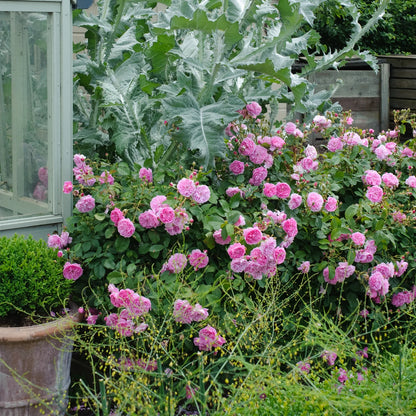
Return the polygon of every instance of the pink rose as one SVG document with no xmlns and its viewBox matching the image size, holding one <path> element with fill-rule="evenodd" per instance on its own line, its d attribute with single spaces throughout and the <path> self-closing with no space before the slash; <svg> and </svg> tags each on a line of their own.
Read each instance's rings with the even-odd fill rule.
<svg viewBox="0 0 416 416">
<path fill-rule="evenodd" d="M 208 201 L 210 197 L 211 196 L 209 187 L 205 185 L 198 185 L 192 195 L 193 200 L 198 204 L 202 204 Z"/>
<path fill-rule="evenodd" d="M 224 245 L 229 244 L 231 241 L 231 237 L 229 236 L 224 240 L 223 241 L 221 234 L 222 236 L 222 230 L 216 230 L 213 234 L 214 239 L 217 244 Z"/>
<path fill-rule="evenodd" d="M 282 228 L 286 233 L 289 237 L 294 237 L 298 234 L 297 223 L 296 221 L 293 217 L 282 222 L 281 225 Z"/>
<path fill-rule="evenodd" d="M 388 188 L 396 188 L 399 184 L 399 182 L 398 177 L 391 173 L 385 173 L 382 175 L 382 179 L 385 184 Z"/>
<path fill-rule="evenodd" d="M 381 187 L 377 186 L 373 186 L 369 187 L 366 193 L 367 198 L 372 202 L 374 203 L 378 203 L 382 201 L 383 193 L 383 191 Z"/>
<path fill-rule="evenodd" d="M 250 161 L 255 164 L 262 164 L 266 159 L 268 155 L 267 149 L 260 145 L 256 145 L 253 150 L 253 151 L 249 156 Z"/>
<path fill-rule="evenodd" d="M 290 199 L 288 203 L 289 208 L 292 210 L 296 209 L 297 208 L 301 205 L 302 201 L 302 196 L 298 194 L 294 193 L 292 195 L 291 193 Z"/>
<path fill-rule="evenodd" d="M 158 195 L 154 197 L 153 197 L 150 203 L 150 207 L 152 211 L 154 211 L 155 214 L 157 214 L 160 209 L 164 206 L 166 206 L 167 205 L 163 203 L 166 201 L 167 197 L 163 195 Z"/>
<path fill-rule="evenodd" d="M 122 237 L 129 238 L 133 235 L 135 231 L 135 227 L 133 223 L 130 219 L 126 218 L 121 218 L 123 219 L 120 219 L 117 225 L 117 228 L 119 233 Z"/>
<path fill-rule="evenodd" d="M 283 182 L 280 182 L 276 184 L 276 195 L 278 198 L 285 199 L 289 197 L 291 193 L 291 189 L 289 185 L 287 183 Z"/>
<path fill-rule="evenodd" d="M 412 188 L 416 188 L 416 177 L 414 176 L 410 176 L 406 179 L 405 183 L 407 183 L 405 184 Z"/>
<path fill-rule="evenodd" d="M 298 271 L 299 269 L 302 273 L 306 273 L 305 274 L 309 272 L 310 268 L 310 263 L 309 261 L 305 261 L 304 262 L 303 261 L 299 267 L 298 266 Z"/>
<path fill-rule="evenodd" d="M 48 247 L 53 248 L 58 248 L 58 249 L 62 248 L 62 244 L 61 237 L 57 234 L 52 234 L 48 236 L 48 239 L 47 243 Z"/>
<path fill-rule="evenodd" d="M 194 181 L 190 179 L 184 178 L 178 182 L 177 187 L 178 192 L 182 195 L 186 197 L 191 197 L 194 192 L 196 187 Z"/>
<path fill-rule="evenodd" d="M 79 264 L 75 263 L 66 262 L 63 269 L 63 277 L 69 280 L 76 280 L 80 277 L 81 277 L 83 273 L 83 269 L 82 268 Z"/>
<path fill-rule="evenodd" d="M 234 160 L 229 166 L 229 170 L 235 175 L 239 175 L 243 173 L 244 172 L 244 168 L 245 166 L 243 162 L 236 160 Z"/>
<path fill-rule="evenodd" d="M 94 198 L 90 195 L 86 195 L 86 196 L 81 197 L 75 205 L 79 212 L 84 213 L 88 212 L 94 209 L 95 207 L 95 202 Z"/>
<path fill-rule="evenodd" d="M 267 177 L 268 172 L 266 168 L 262 167 L 257 167 L 259 168 L 255 168 L 252 173 L 252 177 L 250 178 L 249 183 L 254 186 L 259 186 Z"/>
<path fill-rule="evenodd" d="M 318 212 L 321 210 L 324 201 L 322 196 L 319 193 L 315 192 L 310 192 L 307 197 L 307 201 L 306 201 L 308 206 L 312 212 Z"/>
<path fill-rule="evenodd" d="M 262 233 L 258 228 L 254 227 L 250 227 L 243 230 L 243 235 L 245 240 L 247 244 L 252 245 L 257 244 L 261 241 L 262 237 Z"/>
<path fill-rule="evenodd" d="M 304 151 L 306 156 L 307 157 L 313 159 L 311 160 L 315 160 L 318 156 L 318 155 L 317 151 L 315 147 L 311 145 L 307 145 L 307 146 Z"/>
<path fill-rule="evenodd" d="M 328 212 L 334 212 L 337 208 L 337 206 L 338 202 L 336 198 L 332 197 L 328 197 L 327 201 L 325 205 L 325 210 Z"/>
<path fill-rule="evenodd" d="M 155 228 L 159 225 L 159 221 L 156 215 L 155 214 L 152 210 L 149 210 L 144 212 L 139 215 L 139 221 L 140 225 L 144 228 Z"/>
<path fill-rule="evenodd" d="M 251 102 L 245 106 L 248 114 L 249 115 L 254 118 L 255 118 L 261 113 L 262 109 L 262 107 L 256 102 Z"/>
<path fill-rule="evenodd" d="M 282 247 L 277 247 L 274 251 L 274 259 L 277 265 L 278 264 L 282 264 L 284 261 L 286 256 L 286 252 L 284 248 Z"/>
<path fill-rule="evenodd" d="M 245 255 L 246 251 L 246 247 L 243 245 L 239 243 L 235 243 L 231 245 L 230 245 L 227 251 L 231 259 L 236 259 L 240 258 Z"/>
<path fill-rule="evenodd" d="M 73 185 L 71 181 L 65 181 L 63 187 L 63 192 L 67 194 L 71 193 L 73 189 Z"/>
<path fill-rule="evenodd" d="M 235 258 L 231 260 L 230 266 L 231 270 L 236 273 L 240 273 L 244 272 L 248 262 L 246 258 L 242 257 L 238 258 Z"/>
<path fill-rule="evenodd" d="M 161 222 L 165 224 L 170 223 L 172 223 L 175 218 L 175 212 L 173 208 L 167 205 L 161 207 L 158 212 L 158 217 Z"/>
<path fill-rule="evenodd" d="M 251 138 L 247 137 L 241 142 L 238 151 L 241 155 L 248 156 L 253 152 L 256 146 L 256 144 Z"/>
<path fill-rule="evenodd" d="M 266 197 L 270 198 L 276 195 L 276 185 L 266 182 L 263 187 L 263 193 Z"/>
<path fill-rule="evenodd" d="M 344 145 L 340 137 L 330 137 L 332 138 L 328 141 L 327 148 L 330 152 L 335 152 L 342 149 Z"/>
<path fill-rule="evenodd" d="M 114 179 L 112 175 L 107 171 L 104 171 L 100 176 L 99 182 L 102 184 L 108 183 L 109 185 L 113 185 L 114 183 Z"/>
<path fill-rule="evenodd" d="M 284 129 L 287 134 L 291 135 L 295 134 L 296 130 L 297 129 L 295 124 L 293 122 L 289 122 L 285 125 Z"/>
<path fill-rule="evenodd" d="M 356 246 L 360 246 L 364 245 L 366 239 L 365 235 L 359 232 L 355 232 L 351 234 L 351 239 Z"/>
<path fill-rule="evenodd" d="M 187 259 L 185 255 L 181 253 L 175 253 L 169 258 L 167 263 L 165 263 L 162 267 L 161 273 L 168 271 L 171 273 L 175 273 L 176 274 L 182 272 L 185 268 L 187 264 Z"/>
<path fill-rule="evenodd" d="M 285 142 L 281 137 L 277 136 L 273 136 L 271 137 L 270 146 L 270 150 L 273 151 L 277 149 L 282 149 L 286 143 Z"/>
<path fill-rule="evenodd" d="M 199 347 L 199 350 L 204 351 L 209 351 L 213 348 L 221 347 L 226 341 L 224 338 L 217 334 L 217 332 L 212 326 L 207 326 L 199 331 L 199 337 L 194 338 L 194 344 Z"/>
<path fill-rule="evenodd" d="M 180 323 L 189 324 L 193 321 L 192 317 L 193 307 L 191 306 L 187 300 L 185 300 L 177 299 L 174 303 L 173 318 L 174 316 L 175 321 Z"/>
<path fill-rule="evenodd" d="M 207 266 L 209 261 L 206 250 L 205 249 L 202 253 L 200 249 L 195 249 L 190 253 L 189 258 L 189 262 L 192 267 L 196 270 L 201 269 Z"/>
<path fill-rule="evenodd" d="M 112 222 L 113 222 L 115 226 L 117 226 L 119 221 L 123 218 L 124 218 L 123 212 L 119 209 L 118 208 L 114 208 L 110 214 L 110 218 Z"/>
<path fill-rule="evenodd" d="M 198 302 L 193 308 L 191 314 L 191 316 L 193 321 L 198 322 L 205 320 L 209 315 L 208 310 L 207 308 L 203 308 Z"/>
<path fill-rule="evenodd" d="M 153 178 L 152 177 L 152 170 L 149 168 L 144 168 L 144 167 L 140 169 L 139 174 L 139 178 L 149 183 L 152 183 Z"/>
<path fill-rule="evenodd" d="M 377 171 L 373 170 L 367 170 L 366 172 L 365 170 L 365 174 L 363 177 L 363 182 L 367 185 L 373 186 L 377 186 L 380 185 L 382 180 L 381 177 Z"/>
</svg>

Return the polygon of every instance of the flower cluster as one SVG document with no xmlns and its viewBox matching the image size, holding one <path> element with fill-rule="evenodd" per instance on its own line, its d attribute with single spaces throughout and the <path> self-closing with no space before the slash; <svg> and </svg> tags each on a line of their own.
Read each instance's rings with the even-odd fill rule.
<svg viewBox="0 0 416 416">
<path fill-rule="evenodd" d="M 194 344 L 198 347 L 200 351 L 210 351 L 214 348 L 221 347 L 226 342 L 225 338 L 224 338 L 217 333 L 216 329 L 209 325 L 199 330 L 199 337 L 194 337 Z"/>
<path fill-rule="evenodd" d="M 139 324 L 135 323 L 137 319 L 150 311 L 151 307 L 151 303 L 149 299 L 139 295 L 131 289 L 124 289 L 120 290 L 111 283 L 108 288 L 112 305 L 123 309 L 118 313 L 112 313 L 104 318 L 106 325 L 115 330 L 122 335 L 127 337 L 131 336 L 135 333 L 139 333 L 145 331 L 149 325 L 143 322 Z"/>
<path fill-rule="evenodd" d="M 176 322 L 181 323 L 188 324 L 192 322 L 199 322 L 205 320 L 208 316 L 208 309 L 202 307 L 198 302 L 194 307 L 186 300 L 177 299 L 174 304 L 173 316 Z"/>
</svg>

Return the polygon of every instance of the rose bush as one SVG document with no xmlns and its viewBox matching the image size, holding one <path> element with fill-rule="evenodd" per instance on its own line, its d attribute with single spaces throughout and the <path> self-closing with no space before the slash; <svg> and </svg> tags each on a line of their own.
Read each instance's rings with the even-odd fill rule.
<svg viewBox="0 0 416 416">
<path fill-rule="evenodd" d="M 416 292 L 413 274 L 415 258 L 411 249 L 415 236 L 415 182 L 413 173 L 416 166 L 414 142 L 400 143 L 398 129 L 375 135 L 373 130 L 361 130 L 354 127 L 349 113 L 318 115 L 311 124 L 288 123 L 274 127 L 260 117 L 259 105 L 251 103 L 241 112 L 241 118 L 225 127 L 227 158 L 216 161 L 215 169 L 206 172 L 203 167 L 161 166 L 137 166 L 134 170 L 124 163 L 89 166 L 83 155 L 75 155 L 75 184 L 64 183 L 64 192 L 73 192 L 76 210 L 66 225 L 71 241 L 67 256 L 68 278 L 74 279 L 76 301 L 85 303 L 86 313 L 97 318 L 101 312 L 108 326 L 124 336 L 143 335 L 159 329 L 166 320 L 166 310 L 172 325 L 187 324 L 175 333 L 175 350 L 158 363 L 165 369 L 178 351 L 187 352 L 178 362 L 199 366 L 195 354 L 200 350 L 213 355 L 227 347 L 227 340 L 238 334 L 239 310 L 242 304 L 252 306 L 257 295 L 267 287 L 269 281 L 284 283 L 288 297 L 293 288 L 300 288 L 316 299 L 318 312 L 339 317 L 362 310 L 360 325 L 388 325 L 390 313 L 413 302 Z M 123 290 L 130 290 L 149 301 L 145 324 L 140 314 L 130 314 L 127 308 L 115 311 L 114 296 Z M 310 142 L 310 137 L 318 135 L 322 138 L 319 149 Z"/>
</svg>

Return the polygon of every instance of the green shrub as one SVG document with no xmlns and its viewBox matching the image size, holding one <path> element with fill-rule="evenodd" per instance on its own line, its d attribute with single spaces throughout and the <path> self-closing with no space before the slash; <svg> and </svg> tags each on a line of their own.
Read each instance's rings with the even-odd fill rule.
<svg viewBox="0 0 416 416">
<path fill-rule="evenodd" d="M 416 5 L 413 0 L 391 0 L 383 17 L 360 41 L 357 46 L 362 50 L 368 50 L 378 55 L 389 54 L 416 54 L 415 40 L 416 36 Z M 322 3 L 316 12 L 316 19 L 313 27 L 321 37 L 321 43 L 333 50 L 344 48 L 354 29 L 353 20 L 349 5 L 345 5 L 344 1 L 330 0 Z M 368 21 L 378 6 L 378 2 L 370 0 L 351 0 L 361 13 L 357 23 L 362 24 Z"/>
<path fill-rule="evenodd" d="M 44 240 L 36 240 L 30 236 L 26 238 L 20 234 L 12 237 L 0 237 L 0 317 L 38 313 L 49 314 L 53 308 L 62 307 L 69 295 L 71 282 L 63 278 L 62 273 L 64 259 L 57 256 L 57 251 L 48 247 Z"/>
</svg>

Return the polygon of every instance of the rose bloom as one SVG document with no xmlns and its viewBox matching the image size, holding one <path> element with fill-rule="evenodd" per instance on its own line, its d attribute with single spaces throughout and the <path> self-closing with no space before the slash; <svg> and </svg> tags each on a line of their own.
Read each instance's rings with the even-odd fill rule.
<svg viewBox="0 0 416 416">
<path fill-rule="evenodd" d="M 327 201 L 325 205 L 325 210 L 329 212 L 334 212 L 337 208 L 337 206 L 338 202 L 336 198 L 332 197 L 328 197 Z"/>
<path fill-rule="evenodd" d="M 377 186 L 373 186 L 369 187 L 366 193 L 367 198 L 372 202 L 374 203 L 378 203 L 382 201 L 383 193 L 383 191 L 381 187 Z"/>
<path fill-rule="evenodd" d="M 244 272 L 246 267 L 248 263 L 247 259 L 243 257 L 239 257 L 241 258 L 236 258 L 231 260 L 230 266 L 231 270 L 236 273 L 240 273 Z"/>
<path fill-rule="evenodd" d="M 275 196 L 276 190 L 276 185 L 272 184 L 268 182 L 266 182 L 263 187 L 263 193 L 265 196 L 270 198 L 271 197 Z"/>
<path fill-rule="evenodd" d="M 149 183 L 152 183 L 153 178 L 152 177 L 152 170 L 149 168 L 144 168 L 144 167 L 139 170 L 139 178 Z"/>
<path fill-rule="evenodd" d="M 47 243 L 48 247 L 53 248 L 58 248 L 58 249 L 62 248 L 62 244 L 61 237 L 57 234 L 52 234 L 48 236 L 48 239 Z"/>
<path fill-rule="evenodd" d="M 351 239 L 355 245 L 360 246 L 364 245 L 366 239 L 365 235 L 359 232 L 355 232 L 351 234 Z"/>
<path fill-rule="evenodd" d="M 289 122 L 285 125 L 284 129 L 287 134 L 292 135 L 296 132 L 296 126 L 293 122 Z"/>
<path fill-rule="evenodd" d="M 194 344 L 199 347 L 200 351 L 209 351 L 213 348 L 221 347 L 226 341 L 224 338 L 217 334 L 217 331 L 211 326 L 207 326 L 199 331 L 199 337 L 194 338 Z"/>
<path fill-rule="evenodd" d="M 164 206 L 166 206 L 167 205 L 163 203 L 166 201 L 167 197 L 163 195 L 158 195 L 154 197 L 153 197 L 150 203 L 150 207 L 153 212 L 156 213 Z"/>
<path fill-rule="evenodd" d="M 375 186 L 379 186 L 381 184 L 382 180 L 381 176 L 380 175 L 377 171 L 373 170 L 368 170 L 364 172 L 366 173 L 365 174 L 362 179 L 363 179 L 363 182 L 367 185 Z"/>
<path fill-rule="evenodd" d="M 185 300 L 177 299 L 174 303 L 174 308 L 173 313 L 172 315 L 176 322 L 182 323 L 185 324 L 189 324 L 193 321 L 192 317 L 193 307 L 191 306 L 187 300 Z"/>
<path fill-rule="evenodd" d="M 305 274 L 309 272 L 310 267 L 310 263 L 309 261 L 305 261 L 304 262 L 303 261 L 299 267 L 298 266 L 298 271 L 299 269 L 302 273 L 306 273 Z"/>
<path fill-rule="evenodd" d="M 397 177 L 394 174 L 390 173 L 385 173 L 382 175 L 382 179 L 386 186 L 390 188 L 395 188 L 399 185 L 399 181 Z"/>
<path fill-rule="evenodd" d="M 178 192 L 182 195 L 186 197 L 191 197 L 194 192 L 196 187 L 194 181 L 190 179 L 184 178 L 178 182 L 177 187 Z"/>
<path fill-rule="evenodd" d="M 235 243 L 231 245 L 230 245 L 227 251 L 231 259 L 237 259 L 243 256 L 246 252 L 246 247 L 243 245 L 239 243 Z"/>
<path fill-rule="evenodd" d="M 238 151 L 241 155 L 248 156 L 253 152 L 256 146 L 256 144 L 251 138 L 247 137 L 241 142 Z"/>
<path fill-rule="evenodd" d="M 316 148 L 312 145 L 307 145 L 307 146 L 304 151 L 306 156 L 314 160 L 315 159 L 319 156 L 318 155 Z"/>
<path fill-rule="evenodd" d="M 83 269 L 82 268 L 79 264 L 75 263 L 66 262 L 63 269 L 63 275 L 65 279 L 72 280 L 76 280 L 80 277 L 81 277 L 83 273 Z"/>
<path fill-rule="evenodd" d="M 290 199 L 288 203 L 289 208 L 292 210 L 296 209 L 297 208 L 301 205 L 302 201 L 302 196 L 298 194 L 294 193 L 292 195 L 291 193 Z"/>
<path fill-rule="evenodd" d="M 246 105 L 246 109 L 248 114 L 252 117 L 255 118 L 260 114 L 261 114 L 262 108 L 258 103 L 253 101 Z"/>
<path fill-rule="evenodd" d="M 236 222 L 235 221 L 234 226 L 238 227 L 243 226 L 246 224 L 244 217 L 241 215 L 240 215 Z"/>
<path fill-rule="evenodd" d="M 298 234 L 297 223 L 296 221 L 293 217 L 282 222 L 281 225 L 282 228 L 286 233 L 289 237 L 294 237 Z"/>
<path fill-rule="evenodd" d="M 110 214 L 110 218 L 112 222 L 113 222 L 115 226 L 117 226 L 119 221 L 123 218 L 124 218 L 123 212 L 118 208 L 114 208 Z"/>
<path fill-rule="evenodd" d="M 277 149 L 282 149 L 285 144 L 285 142 L 281 137 L 277 136 L 273 136 L 271 137 L 270 146 L 270 150 L 273 151 Z"/>
<path fill-rule="evenodd" d="M 266 168 L 262 167 L 257 167 L 259 168 L 255 168 L 252 173 L 252 177 L 250 178 L 249 183 L 254 186 L 258 186 L 266 179 L 268 172 Z"/>
<path fill-rule="evenodd" d="M 416 177 L 414 176 L 410 176 L 406 179 L 405 183 L 407 183 L 405 184 L 412 188 L 416 188 Z"/>
<path fill-rule="evenodd" d="M 189 262 L 194 269 L 195 270 L 201 269 L 207 266 L 209 259 L 206 253 L 205 249 L 203 253 L 200 249 L 195 249 L 190 253 L 189 258 Z"/>
<path fill-rule="evenodd" d="M 79 212 L 84 213 L 88 212 L 94 209 L 95 207 L 95 202 L 94 198 L 90 195 L 86 195 L 86 196 L 81 197 L 75 205 Z"/>
<path fill-rule="evenodd" d="M 256 145 L 253 150 L 253 151 L 249 156 L 251 162 L 258 165 L 263 163 L 266 159 L 268 154 L 267 149 L 260 145 Z"/>
<path fill-rule="evenodd" d="M 167 205 L 161 207 L 158 213 L 158 218 L 163 224 L 172 223 L 175 218 L 175 212 L 173 208 Z"/>
<path fill-rule="evenodd" d="M 311 211 L 314 212 L 318 212 L 321 210 L 324 201 L 322 196 L 319 193 L 315 192 L 310 192 L 307 197 L 307 204 Z"/>
<path fill-rule="evenodd" d="M 130 219 L 127 218 L 123 218 L 118 222 L 117 227 L 119 233 L 122 237 L 129 238 L 133 235 L 135 231 L 135 227 L 133 223 Z"/>
<path fill-rule="evenodd" d="M 284 183 L 280 182 L 276 184 L 276 195 L 278 198 L 285 199 L 289 197 L 291 193 L 291 189 L 289 185 L 287 183 L 283 182 Z"/>
<path fill-rule="evenodd" d="M 243 162 L 236 160 L 235 160 L 229 165 L 229 169 L 234 175 L 238 175 L 243 173 L 244 172 L 244 168 L 245 166 Z"/>
<path fill-rule="evenodd" d="M 210 197 L 211 196 L 209 187 L 205 185 L 197 185 L 194 192 L 192 195 L 193 200 L 198 204 L 202 204 L 208 201 Z"/>
<path fill-rule="evenodd" d="M 102 184 L 107 183 L 110 185 L 113 185 L 114 183 L 114 179 L 112 175 L 107 171 L 104 171 L 100 176 L 99 182 Z"/>
<path fill-rule="evenodd" d="M 262 237 L 262 233 L 259 228 L 254 227 L 250 227 L 243 230 L 243 235 L 245 240 L 247 244 L 252 245 L 257 244 L 261 241 Z"/>
<path fill-rule="evenodd" d="M 226 194 L 227 196 L 231 197 L 238 193 L 239 193 L 242 198 L 244 197 L 244 193 L 240 188 L 236 187 L 229 187 L 228 189 L 227 187 Z"/>
<path fill-rule="evenodd" d="M 213 236 L 216 243 L 220 245 L 225 245 L 230 243 L 231 242 L 231 238 L 229 235 L 224 241 L 222 238 L 222 230 L 216 230 L 215 232 L 214 230 Z"/>
<path fill-rule="evenodd" d="M 193 321 L 198 322 L 205 320 L 209 315 L 208 310 L 207 308 L 203 308 L 198 302 L 193 308 L 191 315 Z"/>
<path fill-rule="evenodd" d="M 284 248 L 282 247 L 277 247 L 274 251 L 274 259 L 277 265 L 278 264 L 282 264 L 284 261 L 286 257 L 286 252 Z"/>
<path fill-rule="evenodd" d="M 335 152 L 342 149 L 344 145 L 340 137 L 330 137 L 332 138 L 328 141 L 327 148 L 330 152 Z"/>
<path fill-rule="evenodd" d="M 149 210 L 144 212 L 139 215 L 139 221 L 140 225 L 144 228 L 155 228 L 159 225 L 159 221 L 156 215 L 155 214 L 152 210 Z"/>
<path fill-rule="evenodd" d="M 73 189 L 73 185 L 71 181 L 65 181 L 63 187 L 63 192 L 67 194 L 71 193 Z"/>
</svg>

